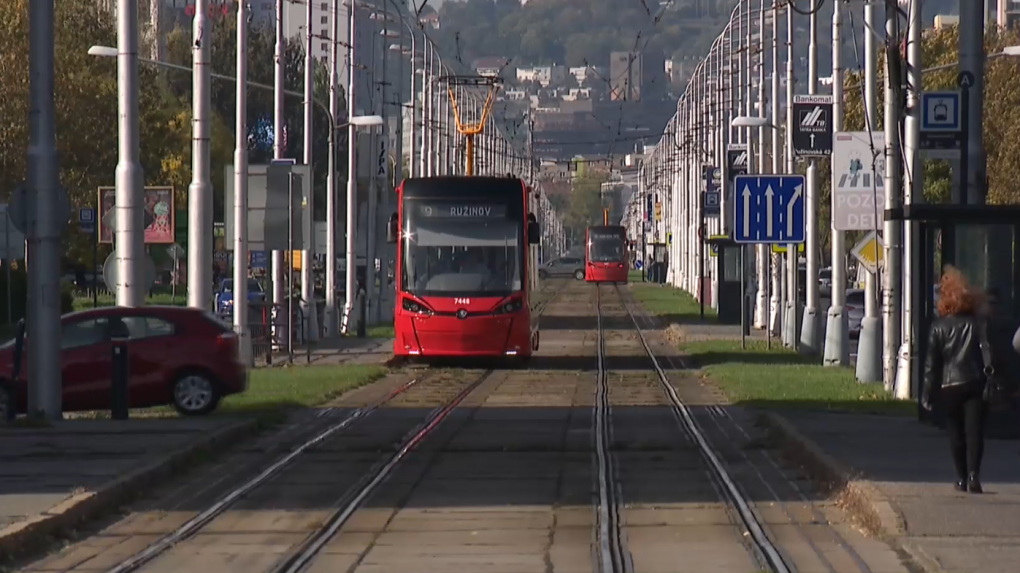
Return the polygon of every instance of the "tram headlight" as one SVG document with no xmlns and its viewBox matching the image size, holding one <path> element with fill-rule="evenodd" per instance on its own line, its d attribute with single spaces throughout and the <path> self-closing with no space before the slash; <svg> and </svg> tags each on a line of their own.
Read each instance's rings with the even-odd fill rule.
<svg viewBox="0 0 1020 573">
<path fill-rule="evenodd" d="M 408 298 L 402 298 L 402 308 L 406 311 L 418 314 L 429 315 L 433 314 L 431 310 L 419 304 Z"/>
<path fill-rule="evenodd" d="M 508 314 L 520 311 L 523 307 L 523 303 L 522 299 L 518 298 L 503 302 L 496 310 L 495 314 Z"/>
</svg>

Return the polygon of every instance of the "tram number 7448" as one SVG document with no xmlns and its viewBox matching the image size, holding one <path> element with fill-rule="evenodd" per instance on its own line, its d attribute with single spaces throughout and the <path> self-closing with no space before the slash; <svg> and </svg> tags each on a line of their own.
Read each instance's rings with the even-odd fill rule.
<svg viewBox="0 0 1020 573">
<path fill-rule="evenodd" d="M 469 298 L 454 298 L 454 304 L 463 305 L 470 305 L 471 301 Z"/>
</svg>

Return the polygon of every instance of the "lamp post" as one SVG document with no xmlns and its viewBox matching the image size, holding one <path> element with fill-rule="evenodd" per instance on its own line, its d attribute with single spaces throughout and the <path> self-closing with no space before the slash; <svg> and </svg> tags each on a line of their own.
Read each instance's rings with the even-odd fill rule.
<svg viewBox="0 0 1020 573">
<path fill-rule="evenodd" d="M 209 310 L 212 302 L 212 259 L 213 195 L 211 180 L 211 94 L 210 83 L 212 40 L 212 22 L 208 15 L 209 0 L 197 0 L 192 32 L 194 40 L 192 47 L 193 101 L 192 146 L 192 179 L 188 193 L 188 287 L 187 298 L 189 307 Z"/>
<path fill-rule="evenodd" d="M 344 335 L 349 332 L 351 315 L 356 294 L 356 252 L 357 196 L 356 132 L 352 124 L 348 128 L 348 163 L 346 233 L 346 253 L 345 299 L 341 328 Z M 357 43 L 356 28 L 356 0 L 350 0 L 349 15 L 347 114 L 350 119 L 355 116 L 356 59 L 355 47 Z"/>
<path fill-rule="evenodd" d="M 370 127 L 382 125 L 384 121 L 382 117 L 377 115 L 361 116 L 353 116 L 347 123 L 335 124 L 335 112 L 320 101 L 312 100 L 328 116 L 330 123 L 334 128 L 328 133 L 329 141 L 330 157 L 335 157 L 336 141 L 336 132 L 341 129 L 348 128 L 352 130 L 356 127 Z M 192 68 L 175 64 L 142 58 L 138 58 L 138 62 L 163 68 L 190 72 Z M 118 49 L 105 46 L 91 46 L 88 51 L 89 55 L 101 57 L 118 57 Z M 246 87 L 271 92 L 276 91 L 273 86 L 245 80 Z M 221 74 L 213 73 L 209 76 L 213 79 L 231 82 L 237 82 L 238 78 Z M 284 95 L 294 97 L 304 97 L 304 94 L 295 91 L 285 90 Z M 330 168 L 330 173 L 334 178 L 334 184 L 331 188 L 335 197 L 335 177 L 334 170 Z M 333 260 L 335 276 L 335 256 Z M 336 292 L 326 287 L 329 292 Z M 235 251 L 235 262 L 238 256 Z"/>
</svg>

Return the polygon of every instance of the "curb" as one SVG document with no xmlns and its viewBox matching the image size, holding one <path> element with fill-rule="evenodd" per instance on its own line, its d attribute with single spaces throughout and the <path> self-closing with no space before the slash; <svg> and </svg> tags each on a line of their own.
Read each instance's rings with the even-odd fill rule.
<svg viewBox="0 0 1020 573">
<path fill-rule="evenodd" d="M 0 563 L 26 554 L 47 544 L 52 536 L 71 529 L 80 523 L 97 517 L 117 508 L 141 491 L 154 485 L 202 454 L 235 443 L 256 433 L 258 428 L 256 420 L 245 420 L 224 427 L 178 449 L 167 456 L 113 479 L 94 490 L 72 495 L 43 513 L 0 530 Z"/>
<path fill-rule="evenodd" d="M 846 466 L 825 452 L 815 443 L 804 435 L 782 416 L 773 412 L 762 412 L 758 419 L 759 425 L 765 428 L 770 436 L 777 440 L 782 451 L 802 466 L 812 480 L 819 483 L 824 489 L 838 497 L 841 506 L 859 520 L 868 532 L 874 535 L 889 539 L 903 536 L 906 532 L 905 521 L 889 499 L 869 480 L 859 478 Z"/>
</svg>

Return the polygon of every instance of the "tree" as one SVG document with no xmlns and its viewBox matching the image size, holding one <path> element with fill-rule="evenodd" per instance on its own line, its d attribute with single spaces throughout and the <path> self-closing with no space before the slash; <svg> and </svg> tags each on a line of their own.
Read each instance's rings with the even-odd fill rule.
<svg viewBox="0 0 1020 573">
<path fill-rule="evenodd" d="M 601 195 L 601 185 L 607 178 L 594 175 L 574 179 L 571 184 L 572 188 L 567 211 L 565 217 L 566 226 L 583 235 L 584 230 L 591 225 L 601 224 L 603 207 Z"/>
<path fill-rule="evenodd" d="M 87 50 L 93 44 L 115 45 L 116 37 L 112 19 L 94 2 L 87 0 L 63 0 L 55 3 L 55 90 L 57 141 L 61 184 L 68 192 L 73 208 L 96 205 L 98 187 L 114 185 L 118 153 L 116 60 L 88 55 Z M 28 74 L 28 0 L 0 0 L 0 7 L 6 16 L 0 24 L 0 44 L 5 48 L 0 54 L 0 116 L 6 119 L 0 123 L 0 160 L 5 167 L 0 173 L 0 187 L 6 195 L 25 179 L 29 123 L 28 118 L 29 91 Z M 177 145 L 173 126 L 167 121 L 183 109 L 176 99 L 166 97 L 159 87 L 155 70 L 144 67 L 139 70 L 141 123 L 141 162 L 147 184 L 162 183 L 162 160 L 169 146 Z M 87 237 L 73 230 L 67 230 L 64 244 L 66 265 L 87 267 L 104 259 L 105 248 L 97 261 L 93 261 L 90 243 Z"/>
</svg>

